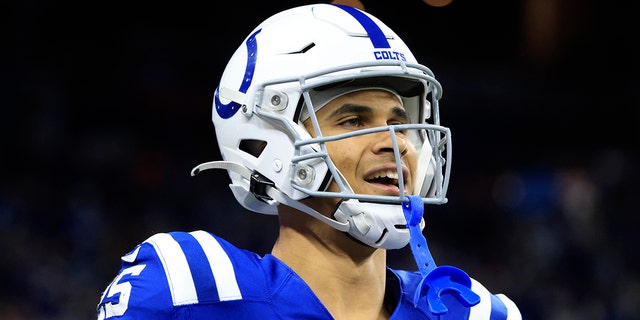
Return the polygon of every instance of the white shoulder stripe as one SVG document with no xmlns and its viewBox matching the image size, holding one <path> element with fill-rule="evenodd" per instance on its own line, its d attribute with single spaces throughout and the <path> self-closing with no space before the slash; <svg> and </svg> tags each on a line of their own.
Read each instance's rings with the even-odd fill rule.
<svg viewBox="0 0 640 320">
<path fill-rule="evenodd" d="M 477 305 L 471 308 L 469 318 L 471 320 L 490 320 L 492 311 L 491 293 L 479 282 L 471 277 L 472 283 L 471 290 L 479 295 L 482 301 Z M 503 294 L 498 294 L 494 295 L 503 302 L 507 310 L 507 320 L 522 320 L 521 313 L 513 301 Z"/>
<path fill-rule="evenodd" d="M 227 254 L 215 238 L 206 232 L 199 230 L 190 233 L 200 244 L 206 255 L 215 279 L 219 298 L 222 301 L 243 299 L 237 282 L 237 280 L 233 266 Z"/>
<path fill-rule="evenodd" d="M 480 283 L 476 279 L 471 278 L 472 284 L 471 288 L 473 292 L 479 295 L 481 299 L 480 303 L 472 307 L 470 311 L 469 319 L 478 320 L 489 320 L 491 313 L 491 301 L 490 292 Z"/>
<path fill-rule="evenodd" d="M 167 278 L 174 305 L 181 305 L 198 302 L 197 294 L 190 269 L 185 255 L 177 241 L 174 240 L 172 236 L 166 233 L 160 233 L 152 236 L 146 241 L 152 245 L 161 261 Z"/>
</svg>

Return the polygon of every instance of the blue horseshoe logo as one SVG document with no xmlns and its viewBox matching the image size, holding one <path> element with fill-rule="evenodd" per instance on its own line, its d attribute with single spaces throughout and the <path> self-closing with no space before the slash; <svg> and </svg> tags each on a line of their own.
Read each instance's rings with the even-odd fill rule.
<svg viewBox="0 0 640 320">
<path fill-rule="evenodd" d="M 253 79 L 257 57 L 257 45 L 256 36 L 262 30 L 260 29 L 253 33 L 246 41 L 247 51 L 247 63 L 243 79 L 239 89 L 239 92 L 246 93 Z M 232 101 L 227 104 L 220 103 L 219 94 L 219 88 L 217 88 L 214 95 L 216 111 L 221 118 L 227 119 L 234 115 L 239 110 L 241 105 L 239 103 Z"/>
</svg>

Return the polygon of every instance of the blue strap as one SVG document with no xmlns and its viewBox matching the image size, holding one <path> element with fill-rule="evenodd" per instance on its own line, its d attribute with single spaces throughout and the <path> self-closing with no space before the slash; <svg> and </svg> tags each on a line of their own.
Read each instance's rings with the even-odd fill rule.
<svg viewBox="0 0 640 320">
<path fill-rule="evenodd" d="M 410 234 L 410 246 L 415 260 L 420 272 L 423 277 L 419 284 L 414 297 L 414 305 L 417 306 L 420 299 L 426 296 L 428 305 L 432 314 L 439 316 L 448 313 L 448 308 L 442 301 L 442 296 L 449 294 L 455 296 L 460 304 L 466 308 L 472 307 L 480 302 L 480 297 L 471 290 L 471 279 L 465 272 L 455 267 L 449 266 L 443 266 L 437 267 L 428 248 L 425 238 L 420 227 L 420 223 L 424 212 L 424 204 L 421 197 L 417 196 L 407 196 L 408 201 L 403 204 L 403 210 Z"/>
<path fill-rule="evenodd" d="M 421 197 L 417 196 L 407 196 L 409 201 L 403 203 L 403 211 L 407 222 L 407 226 L 410 232 L 410 242 L 409 242 L 414 258 L 423 277 L 436 268 L 436 265 L 433 259 L 421 230 L 420 223 L 422 220 L 424 209 L 424 204 Z"/>
</svg>

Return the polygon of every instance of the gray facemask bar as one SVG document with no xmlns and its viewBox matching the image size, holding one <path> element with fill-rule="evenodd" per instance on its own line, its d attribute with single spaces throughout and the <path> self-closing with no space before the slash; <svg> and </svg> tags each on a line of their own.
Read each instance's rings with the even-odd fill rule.
<svg viewBox="0 0 640 320">
<path fill-rule="evenodd" d="M 446 203 L 446 194 L 450 176 L 451 142 L 449 129 L 439 126 L 427 124 L 405 124 L 371 128 L 330 136 L 322 136 L 295 142 L 296 154 L 292 160 L 294 167 L 304 161 L 319 158 L 327 162 L 330 171 L 341 192 L 316 191 L 302 187 L 294 181 L 291 186 L 295 189 L 315 197 L 347 198 L 365 201 L 391 203 L 402 203 L 406 201 L 404 194 L 404 181 L 401 166 L 402 162 L 395 131 L 408 130 L 427 130 L 430 139 L 437 139 L 432 141 L 436 141 L 432 154 L 436 162 L 436 168 L 442 168 L 445 160 L 440 153 L 443 147 L 446 151 L 446 158 L 448 162 L 445 168 L 444 175 L 435 174 L 433 178 L 436 189 L 433 198 L 423 198 L 423 203 L 440 204 Z M 378 196 L 353 193 L 346 181 L 336 168 L 329 156 L 324 143 L 362 135 L 380 132 L 389 131 L 396 161 L 396 167 L 398 174 L 399 196 Z M 319 143 L 321 150 L 315 153 L 300 155 L 300 147 Z M 429 144 L 429 140 L 422 143 Z"/>
</svg>

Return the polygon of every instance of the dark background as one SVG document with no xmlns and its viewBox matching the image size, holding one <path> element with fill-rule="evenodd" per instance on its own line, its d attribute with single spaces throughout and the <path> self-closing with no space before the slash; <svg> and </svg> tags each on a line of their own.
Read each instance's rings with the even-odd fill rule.
<svg viewBox="0 0 640 320">
<path fill-rule="evenodd" d="M 0 7 L 1 27 L 0 204 L 0 314 L 3 319 L 93 319 L 100 294 L 120 268 L 119 257 L 157 231 L 205 229 L 220 234 L 239 246 L 266 253 L 275 236 L 276 218 L 243 211 L 228 190 L 226 172 L 214 171 L 192 178 L 189 170 L 201 162 L 220 159 L 210 118 L 212 93 L 228 59 L 249 32 L 261 21 L 280 10 L 309 1 L 195 2 L 70 3 L 36 0 L 4 2 Z M 436 262 L 459 266 L 496 293 L 503 292 L 519 304 L 525 319 L 640 319 L 640 292 L 638 176 L 640 106 L 638 96 L 637 12 L 630 1 L 524 0 L 514 1 L 455 1 L 446 7 L 432 7 L 418 0 L 362 1 L 367 9 L 398 32 L 421 62 L 433 69 L 444 88 L 441 110 L 442 123 L 453 130 L 453 170 L 447 205 L 427 207 L 425 233 Z M 408 249 L 391 252 L 389 265 L 415 269 Z"/>
</svg>

